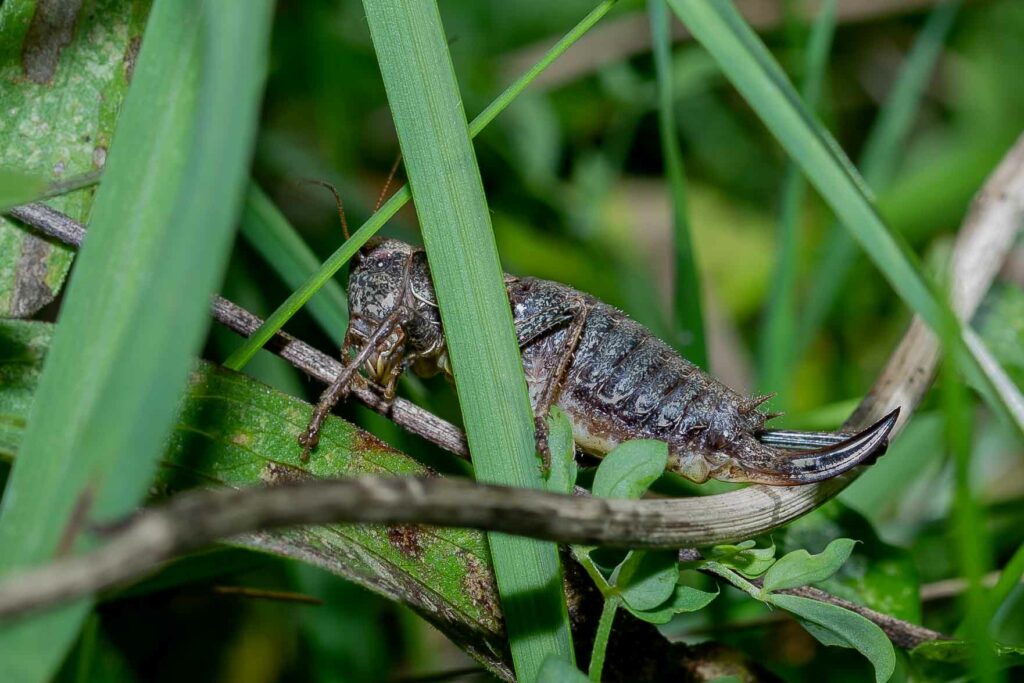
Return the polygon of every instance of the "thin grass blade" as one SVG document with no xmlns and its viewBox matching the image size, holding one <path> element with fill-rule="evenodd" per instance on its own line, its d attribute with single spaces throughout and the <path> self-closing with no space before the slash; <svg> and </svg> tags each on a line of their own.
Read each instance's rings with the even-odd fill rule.
<svg viewBox="0 0 1024 683">
<path fill-rule="evenodd" d="M 776 261 L 771 283 L 771 289 L 760 335 L 760 359 L 759 388 L 762 393 L 776 391 L 780 394 L 773 402 L 773 409 L 784 411 L 788 409 L 790 393 L 789 388 L 796 358 L 797 316 L 796 290 L 798 245 L 798 225 L 807 190 L 806 182 L 798 165 L 789 159 L 785 171 L 778 228 L 778 241 Z M 836 23 L 837 0 L 828 0 L 823 3 L 815 20 L 806 46 L 802 97 L 805 105 L 811 111 L 816 110 L 821 97 Z"/>
<path fill-rule="evenodd" d="M 286 284 L 290 288 L 298 288 L 320 268 L 319 260 L 294 228 L 261 189 L 254 183 L 248 188 L 241 220 L 241 233 Z M 309 302 L 309 313 L 340 348 L 348 323 L 348 309 L 346 296 L 340 284 L 331 278 Z"/>
<path fill-rule="evenodd" d="M 661 146 L 667 180 L 672 199 L 673 246 L 675 259 L 674 304 L 674 323 L 679 349 L 690 361 L 705 369 L 709 369 L 702 306 L 702 289 L 691 232 L 688 210 L 685 169 L 674 112 L 675 107 L 671 58 L 670 14 L 664 0 L 647 0 L 658 88 L 658 117 Z"/>
<path fill-rule="evenodd" d="M 941 393 L 946 425 L 946 439 L 954 467 L 954 500 L 952 518 L 952 528 L 961 572 L 968 584 L 966 595 L 966 616 L 960 629 L 970 641 L 973 672 L 979 681 L 991 683 L 999 680 L 991 641 L 987 627 L 992 613 L 981 581 L 990 563 L 991 547 L 981 510 L 975 501 L 970 481 L 972 442 L 972 421 L 969 392 L 956 372 L 955 366 L 947 359 L 943 366 Z M 956 329 L 945 329 L 945 337 L 956 335 Z"/>
<path fill-rule="evenodd" d="M 48 180 L 40 175 L 22 172 L 11 169 L 0 168 L 0 211 L 25 203 L 34 201 L 44 194 L 48 184 Z"/>
<path fill-rule="evenodd" d="M 402 0 L 364 0 L 368 23 L 379 62 L 423 234 L 477 480 L 527 488 L 544 488 L 534 443 L 533 418 L 487 203 L 436 2 L 407 3 Z M 556 545 L 503 534 L 487 535 L 517 678 L 533 682 L 547 656 L 553 654 L 573 663 L 573 647 Z"/>
<path fill-rule="evenodd" d="M 110 149 L 105 177 L 96 199 L 88 239 L 80 255 L 0 513 L 0 570 L 5 571 L 48 560 L 57 552 L 87 546 L 82 523 L 128 514 L 146 493 L 175 414 L 193 355 L 199 351 L 208 322 L 207 306 L 226 260 L 247 176 L 266 64 L 272 2 L 208 2 L 160 0 L 154 5 L 128 97 Z M 70 645 L 90 604 L 87 600 L 0 629 L 0 680 L 17 682 L 49 680 Z"/>
<path fill-rule="evenodd" d="M 243 343 L 225 362 L 225 366 L 237 370 L 241 369 L 271 337 L 287 323 L 348 261 L 411 197 L 408 186 L 403 186 L 327 259 L 316 273 L 310 277 L 283 302 L 265 321 L 263 326 Z M 617 0 L 604 0 L 548 50 L 542 58 L 502 93 L 469 124 L 470 135 L 474 138 L 549 66 L 612 9 Z"/>
<path fill-rule="evenodd" d="M 938 5 L 932 11 L 914 44 L 886 102 L 869 132 L 858 166 L 867 184 L 877 192 L 885 187 L 894 176 L 909 133 L 919 110 L 922 96 L 940 55 L 947 36 L 961 5 L 961 0 L 952 0 Z M 857 256 L 857 244 L 841 224 L 834 222 L 828 229 L 823 240 L 823 251 L 811 279 L 801 317 L 799 338 L 804 348 L 815 338 L 825 318 L 845 284 L 846 278 Z"/>
</svg>

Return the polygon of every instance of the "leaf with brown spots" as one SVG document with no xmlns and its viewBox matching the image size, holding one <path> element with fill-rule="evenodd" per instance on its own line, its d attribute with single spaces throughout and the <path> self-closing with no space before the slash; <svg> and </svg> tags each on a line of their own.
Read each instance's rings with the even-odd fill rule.
<svg viewBox="0 0 1024 683">
<path fill-rule="evenodd" d="M 102 169 L 121 103 L 127 90 L 131 68 L 149 10 L 150 0 L 101 0 L 85 3 L 80 0 L 17 0 L 0 3 L 0 103 L 0 169 L 34 175 L 52 183 Z M 70 248 L 40 237 L 11 219 L 0 215 L 0 317 L 31 317 L 56 297 L 69 270 L 73 255 Z M 88 187 L 51 200 L 52 205 L 79 221 L 87 223 L 94 191 Z"/>
<path fill-rule="evenodd" d="M 199 362 L 190 375 L 189 386 L 152 492 L 163 497 L 189 487 L 218 485 L 236 487 L 268 485 L 313 478 L 382 474 L 424 476 L 431 473 L 427 467 L 341 419 L 331 416 L 324 425 L 320 447 L 308 463 L 302 463 L 295 435 L 306 423 L 312 406 L 242 375 Z M 251 534 L 231 542 L 320 566 L 412 608 L 506 679 L 510 675 L 499 603 L 484 535 L 478 531 L 413 525 L 393 526 L 350 524 L 299 528 Z M 0 320 L 0 459 L 14 458 L 53 326 L 46 323 Z"/>
</svg>

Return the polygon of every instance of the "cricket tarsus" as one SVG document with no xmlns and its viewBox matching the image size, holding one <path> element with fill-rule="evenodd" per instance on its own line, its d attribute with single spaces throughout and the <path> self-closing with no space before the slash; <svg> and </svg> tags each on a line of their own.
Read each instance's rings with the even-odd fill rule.
<svg viewBox="0 0 1024 683">
<path fill-rule="evenodd" d="M 662 440 L 669 444 L 669 469 L 699 483 L 709 479 L 795 486 L 825 480 L 866 462 L 883 452 L 899 411 L 895 411 L 859 434 L 837 436 L 833 444 L 815 436 L 808 451 L 796 432 L 787 432 L 772 445 L 759 439 L 772 415 L 759 408 L 771 396 L 743 397 L 703 372 L 623 312 L 591 296 L 555 282 L 505 276 L 534 416 L 542 419 L 555 404 L 570 416 L 578 448 L 599 457 L 626 440 L 645 438 Z M 408 368 L 423 376 L 450 371 L 447 349 L 424 250 L 393 239 L 373 238 L 354 259 L 349 281 L 350 319 L 343 349 L 344 358 L 354 347 L 361 350 L 325 394 L 300 442 L 308 450 L 315 446 L 320 424 L 359 371 L 387 397 L 393 397 L 396 378 Z M 544 454 L 544 428 L 538 429 L 538 445 Z"/>
</svg>

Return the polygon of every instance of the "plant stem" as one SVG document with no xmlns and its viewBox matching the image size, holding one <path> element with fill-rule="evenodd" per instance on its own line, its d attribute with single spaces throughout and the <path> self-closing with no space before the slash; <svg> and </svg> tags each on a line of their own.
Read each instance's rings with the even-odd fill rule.
<svg viewBox="0 0 1024 683">
<path fill-rule="evenodd" d="M 616 613 L 621 603 L 621 599 L 617 596 L 612 596 L 605 599 L 597 629 L 588 673 L 590 680 L 596 683 L 600 683 L 609 638 Z"/>
</svg>

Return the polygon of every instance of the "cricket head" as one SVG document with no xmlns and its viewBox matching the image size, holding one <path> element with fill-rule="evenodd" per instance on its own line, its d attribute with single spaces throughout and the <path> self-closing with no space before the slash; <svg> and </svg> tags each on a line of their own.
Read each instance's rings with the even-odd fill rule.
<svg viewBox="0 0 1024 683">
<path fill-rule="evenodd" d="M 422 374 L 431 374 L 438 370 L 445 370 L 447 359 L 440 319 L 425 253 L 422 249 L 394 239 L 374 238 L 367 242 L 353 263 L 348 284 L 350 311 L 349 338 L 358 345 L 365 343 L 384 325 L 393 324 L 393 330 L 377 343 L 364 367 L 371 378 L 387 386 L 401 371 L 405 357 L 410 355 L 417 359 L 416 370 Z"/>
</svg>

